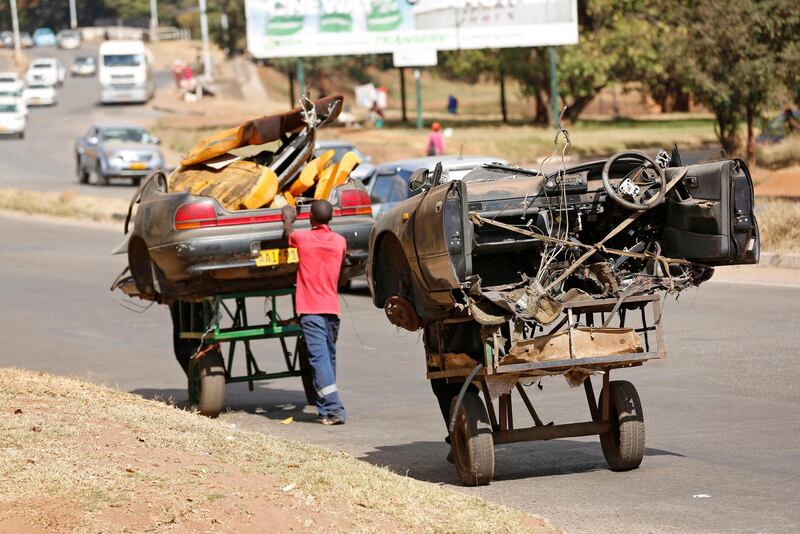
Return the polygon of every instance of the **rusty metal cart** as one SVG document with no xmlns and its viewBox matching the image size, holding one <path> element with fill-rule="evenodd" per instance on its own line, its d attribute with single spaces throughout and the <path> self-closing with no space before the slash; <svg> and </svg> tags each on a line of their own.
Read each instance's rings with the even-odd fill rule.
<svg viewBox="0 0 800 534">
<path fill-rule="evenodd" d="M 666 358 L 661 327 L 661 295 L 645 295 L 618 299 L 606 299 L 568 303 L 564 305 L 563 317 L 546 335 L 561 331 L 570 337 L 568 349 L 563 358 L 507 364 L 501 337 L 497 334 L 484 348 L 484 361 L 471 368 L 448 368 L 444 360 L 439 370 L 430 370 L 426 377 L 463 383 L 459 396 L 453 400 L 451 407 L 450 434 L 454 463 L 461 479 L 467 485 L 489 484 L 493 479 L 495 467 L 495 445 L 591 435 L 599 435 L 604 456 L 612 470 L 629 470 L 640 466 L 644 452 L 644 422 L 641 404 L 637 391 L 629 381 L 610 381 L 611 369 L 639 366 L 650 359 Z M 545 424 L 535 409 L 522 384 L 543 376 L 575 373 L 576 369 L 583 383 L 591 421 L 562 424 Z M 575 336 L 579 326 L 591 332 L 595 325 L 609 326 L 613 319 L 621 330 L 633 311 L 639 324 L 630 329 L 639 339 L 642 351 L 602 356 L 580 353 L 576 350 Z M 520 397 L 533 421 L 533 426 L 516 427 L 510 396 L 515 390 Z M 595 394 L 589 373 L 602 373 L 603 386 L 598 399 Z M 490 395 L 490 385 L 505 381 L 505 393 Z M 469 391 L 469 384 L 475 384 L 483 395 Z M 498 399 L 496 412 L 493 397 Z M 542 328 L 537 325 L 532 333 Z"/>
<path fill-rule="evenodd" d="M 316 395 L 312 382 L 307 352 L 295 311 L 294 288 L 255 292 L 224 294 L 192 301 L 184 301 L 179 308 L 179 339 L 199 340 L 199 348 L 190 359 L 187 372 L 189 400 L 202 413 L 214 418 L 224 409 L 225 384 L 247 382 L 251 392 L 255 381 L 301 376 L 307 401 L 313 405 Z M 252 340 L 277 339 L 286 370 L 277 372 L 265 372 L 260 369 L 251 347 Z M 251 324 L 248 319 L 246 301 L 252 298 L 266 298 L 264 306 L 266 322 L 261 324 Z M 233 374 L 236 352 L 239 347 L 244 351 L 246 374 L 237 376 Z M 280 297 L 291 298 L 292 315 L 283 320 L 278 313 L 278 301 Z M 221 343 L 227 343 L 227 362 L 223 357 Z"/>
</svg>

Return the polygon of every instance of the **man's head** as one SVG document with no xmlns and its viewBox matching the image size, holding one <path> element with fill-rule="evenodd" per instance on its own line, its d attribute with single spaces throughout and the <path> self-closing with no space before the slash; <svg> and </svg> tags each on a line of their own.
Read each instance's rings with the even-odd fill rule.
<svg viewBox="0 0 800 534">
<path fill-rule="evenodd" d="M 326 200 L 315 200 L 311 205 L 310 211 L 311 213 L 311 222 L 312 226 L 328 224 L 332 218 L 333 210 L 332 205 Z"/>
</svg>

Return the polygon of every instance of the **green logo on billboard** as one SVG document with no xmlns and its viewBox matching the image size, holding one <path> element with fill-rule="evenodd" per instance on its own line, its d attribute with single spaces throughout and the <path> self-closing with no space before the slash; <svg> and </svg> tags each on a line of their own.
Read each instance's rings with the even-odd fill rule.
<svg viewBox="0 0 800 534">
<path fill-rule="evenodd" d="M 396 30 L 402 24 L 402 15 L 398 6 L 398 0 L 380 0 L 373 3 L 372 9 L 367 15 L 367 27 L 370 32 L 384 32 Z"/>
<path fill-rule="evenodd" d="M 277 15 L 268 20 L 266 32 L 268 36 L 285 36 L 294 34 L 301 30 L 304 24 L 304 15 Z M 282 7 L 279 3 L 277 7 Z"/>
<path fill-rule="evenodd" d="M 348 13 L 326 13 L 321 15 L 320 20 L 320 31 L 333 33 L 344 32 L 352 32 L 353 26 L 353 21 L 352 16 Z"/>
</svg>

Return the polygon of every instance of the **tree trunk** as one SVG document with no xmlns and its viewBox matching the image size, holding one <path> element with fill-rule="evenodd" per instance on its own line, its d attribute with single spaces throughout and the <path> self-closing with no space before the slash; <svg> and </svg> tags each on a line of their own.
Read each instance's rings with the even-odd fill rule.
<svg viewBox="0 0 800 534">
<path fill-rule="evenodd" d="M 563 117 L 572 125 L 577 119 L 583 110 L 590 104 L 594 97 L 594 95 L 590 96 L 585 95 L 576 97 L 571 104 L 569 104 Z M 601 89 L 597 89 L 594 93 L 596 95 Z"/>
<path fill-rule="evenodd" d="M 536 90 L 534 94 L 535 106 L 535 111 L 534 124 L 547 126 L 546 125 L 550 124 L 548 100 L 542 96 L 541 90 Z"/>
<path fill-rule="evenodd" d="M 749 167 L 754 167 L 756 162 L 755 159 L 755 148 L 754 125 L 755 113 L 752 106 L 748 105 L 746 108 L 747 136 L 746 149 L 746 160 Z"/>
</svg>

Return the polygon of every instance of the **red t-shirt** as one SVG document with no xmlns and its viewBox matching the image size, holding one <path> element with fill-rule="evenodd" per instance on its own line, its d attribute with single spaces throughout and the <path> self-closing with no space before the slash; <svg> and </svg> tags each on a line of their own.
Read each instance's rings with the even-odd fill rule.
<svg viewBox="0 0 800 534">
<path fill-rule="evenodd" d="M 338 294 L 338 283 L 341 267 L 346 250 L 346 242 L 343 236 L 331 231 L 327 225 L 319 225 L 308 231 L 293 231 L 289 237 L 289 246 L 297 248 L 299 260 L 297 273 L 296 310 L 297 314 L 340 314 Z"/>
</svg>

